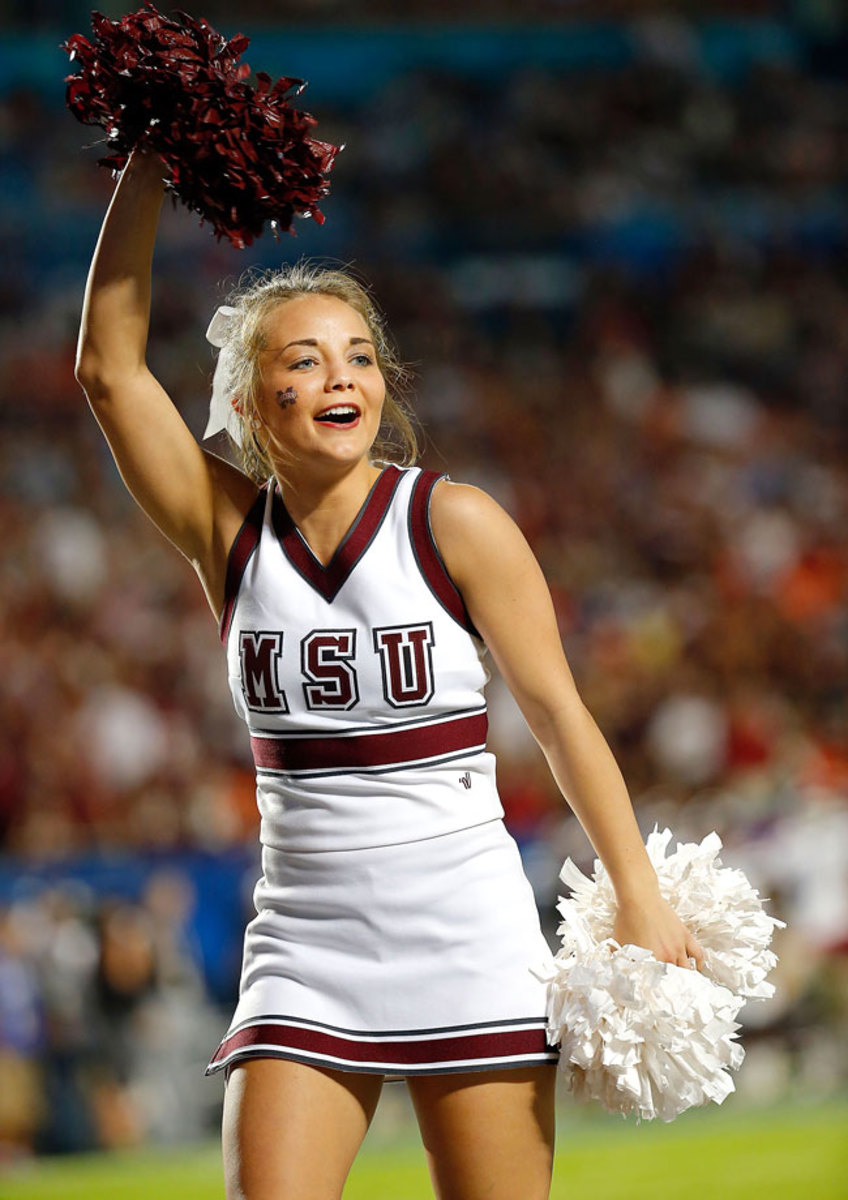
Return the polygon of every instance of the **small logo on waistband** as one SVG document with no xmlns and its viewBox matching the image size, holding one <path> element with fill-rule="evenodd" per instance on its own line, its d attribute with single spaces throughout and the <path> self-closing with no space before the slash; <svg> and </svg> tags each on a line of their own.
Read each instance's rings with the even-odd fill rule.
<svg viewBox="0 0 848 1200">
<path fill-rule="evenodd" d="M 464 788 L 470 789 L 472 783 L 470 773 L 466 771 L 460 778 L 460 781 Z"/>
</svg>

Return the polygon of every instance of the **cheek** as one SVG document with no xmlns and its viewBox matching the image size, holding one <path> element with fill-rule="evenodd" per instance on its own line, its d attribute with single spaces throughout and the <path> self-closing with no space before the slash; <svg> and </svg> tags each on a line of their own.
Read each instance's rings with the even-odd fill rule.
<svg viewBox="0 0 848 1200">
<path fill-rule="evenodd" d="M 385 381 L 381 381 L 381 386 L 374 392 L 374 397 L 379 415 L 382 417 L 385 410 L 386 402 L 386 390 Z"/>
<path fill-rule="evenodd" d="M 293 405 L 297 402 L 297 390 L 293 387 L 287 387 L 276 392 L 276 402 L 281 409 L 287 408 Z"/>
</svg>

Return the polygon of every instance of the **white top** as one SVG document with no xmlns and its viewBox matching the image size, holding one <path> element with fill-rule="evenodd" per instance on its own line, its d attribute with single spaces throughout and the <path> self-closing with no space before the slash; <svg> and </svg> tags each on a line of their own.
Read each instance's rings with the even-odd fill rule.
<svg viewBox="0 0 848 1200">
<path fill-rule="evenodd" d="M 386 466 L 330 563 L 322 566 L 291 519 L 275 482 L 262 489 L 231 550 L 221 634 L 226 646 L 229 681 L 236 709 L 248 725 L 256 768 L 262 844 L 269 850 L 315 851 L 373 847 L 430 838 L 503 816 L 494 781 L 494 757 L 486 752 L 485 648 L 441 559 L 430 530 L 429 503 L 438 473 Z"/>
</svg>

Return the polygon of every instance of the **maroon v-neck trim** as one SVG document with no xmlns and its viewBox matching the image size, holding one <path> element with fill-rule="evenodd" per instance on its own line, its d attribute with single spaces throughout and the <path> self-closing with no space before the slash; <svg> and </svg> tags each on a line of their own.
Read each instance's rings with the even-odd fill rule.
<svg viewBox="0 0 848 1200">
<path fill-rule="evenodd" d="M 402 474 L 399 468 L 391 464 L 384 469 L 372 487 L 357 516 L 328 564 L 322 564 L 311 549 L 288 512 L 278 488 L 274 492 L 272 503 L 272 519 L 274 528 L 282 548 L 290 563 L 307 582 L 329 602 L 333 600 L 373 541 L 385 517 Z"/>
</svg>

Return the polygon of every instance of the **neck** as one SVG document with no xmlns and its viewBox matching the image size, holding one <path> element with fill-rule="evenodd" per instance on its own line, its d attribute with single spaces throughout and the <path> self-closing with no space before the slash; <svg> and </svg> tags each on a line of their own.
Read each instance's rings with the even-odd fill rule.
<svg viewBox="0 0 848 1200">
<path fill-rule="evenodd" d="M 345 471 L 321 477 L 312 471 L 302 477 L 297 471 L 286 470 L 278 481 L 286 508 L 317 557 L 324 562 L 329 560 L 350 527 L 382 469 L 363 459 Z"/>
</svg>

